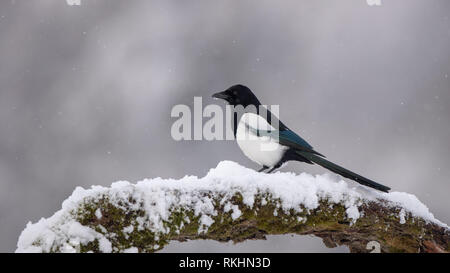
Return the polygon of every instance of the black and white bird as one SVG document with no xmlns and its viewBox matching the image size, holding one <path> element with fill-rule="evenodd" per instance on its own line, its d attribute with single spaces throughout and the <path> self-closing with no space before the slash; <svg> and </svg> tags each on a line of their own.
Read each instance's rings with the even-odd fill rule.
<svg viewBox="0 0 450 273">
<path fill-rule="evenodd" d="M 222 99 L 226 101 L 231 105 L 235 107 L 241 105 L 244 109 L 244 113 L 237 124 L 237 115 L 235 112 L 234 129 L 234 136 L 240 148 L 247 157 L 261 166 L 260 172 L 267 170 L 268 173 L 272 172 L 279 168 L 288 161 L 298 161 L 310 164 L 317 164 L 335 173 L 364 185 L 387 193 L 391 189 L 326 160 L 323 155 L 314 150 L 310 144 L 291 130 L 285 125 L 265 107 L 263 107 L 258 99 L 249 88 L 243 85 L 235 85 L 222 92 L 217 93 L 212 96 L 215 98 Z M 265 113 L 260 110 L 263 109 Z"/>
</svg>

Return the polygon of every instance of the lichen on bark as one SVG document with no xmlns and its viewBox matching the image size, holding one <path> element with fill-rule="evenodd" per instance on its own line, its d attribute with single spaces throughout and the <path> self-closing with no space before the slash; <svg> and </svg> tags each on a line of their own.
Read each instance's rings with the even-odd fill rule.
<svg viewBox="0 0 450 273">
<path fill-rule="evenodd" d="M 172 240 L 181 241 L 203 239 L 209 239 L 221 242 L 232 241 L 236 243 L 251 239 L 265 239 L 266 235 L 290 234 L 309 235 L 314 235 L 323 239 L 324 244 L 328 247 L 335 247 L 339 245 L 348 246 L 351 252 L 371 252 L 367 247 L 369 242 L 374 241 L 380 244 L 380 252 L 450 252 L 449 229 L 413 216 L 407 211 L 404 216 L 406 220 L 402 223 L 398 216 L 402 208 L 398 207 L 386 206 L 378 202 L 363 202 L 359 208 L 361 215 L 355 222 L 346 215 L 346 207 L 342 204 L 335 204 L 327 200 L 320 200 L 319 205 L 316 209 L 310 210 L 303 208 L 297 210 L 291 209 L 287 211 L 281 209 L 279 200 L 273 198 L 268 194 L 256 194 L 254 206 L 250 207 L 244 204 L 240 194 L 236 194 L 227 201 L 237 206 L 241 212 L 240 218 L 233 220 L 231 211 L 225 212 L 223 196 L 217 196 L 214 200 L 214 206 L 217 214 L 211 216 L 213 223 L 206 229 L 202 229 L 200 216 L 196 216 L 192 208 L 174 207 L 170 208 L 170 215 L 168 219 L 163 221 L 165 229 L 163 233 L 152 231 L 152 223 L 145 219 L 145 212 L 140 203 L 136 205 L 137 209 L 132 209 L 125 206 L 111 204 L 106 196 L 96 199 L 86 199 L 78 209 L 73 212 L 76 218 L 82 225 L 87 226 L 104 235 L 111 243 L 114 252 L 120 252 L 134 247 L 140 252 L 154 252 L 160 250 Z M 100 252 L 98 239 L 80 246 L 80 252 Z M 127 200 L 135 205 L 137 200 Z"/>
<path fill-rule="evenodd" d="M 369 252 L 368 247 L 379 244 L 381 252 L 449 252 L 449 227 L 435 218 L 426 206 L 412 194 L 401 192 L 382 193 L 336 180 L 329 176 L 277 172 L 272 174 L 259 173 L 230 161 L 222 161 L 204 177 L 187 176 L 180 179 L 148 179 L 134 183 L 123 181 L 113 183 L 110 187 L 94 186 L 89 189 L 77 187 L 69 198 L 64 201 L 61 209 L 52 216 L 27 225 L 20 235 L 16 252 L 154 252 L 160 250 L 172 240 L 183 241 L 187 240 L 210 239 L 222 242 L 230 241 L 239 242 L 252 239 L 264 239 L 266 235 L 294 234 L 319 236 L 327 247 L 348 246 L 351 252 Z"/>
</svg>

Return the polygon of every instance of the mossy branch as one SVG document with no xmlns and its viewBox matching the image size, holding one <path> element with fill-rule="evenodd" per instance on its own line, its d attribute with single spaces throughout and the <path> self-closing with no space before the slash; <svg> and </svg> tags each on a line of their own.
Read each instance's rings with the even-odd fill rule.
<svg viewBox="0 0 450 273">
<path fill-rule="evenodd" d="M 76 188 L 72 195 L 63 202 L 62 208 L 51 217 L 27 224 L 19 238 L 17 252 L 154 252 L 160 250 L 172 240 L 181 241 L 203 239 L 210 239 L 222 242 L 233 241 L 237 243 L 251 239 L 264 239 L 266 235 L 294 234 L 305 235 L 314 235 L 321 238 L 327 247 L 348 246 L 351 252 L 371 252 L 371 245 L 382 252 L 450 252 L 450 231 L 447 225 L 434 218 L 426 206 L 413 195 L 401 192 L 383 193 L 365 189 L 361 191 L 343 181 L 336 181 L 325 175 L 317 175 L 285 173 L 262 174 L 230 161 L 222 161 L 204 177 L 187 176 L 178 180 L 157 178 L 140 181 L 134 184 L 124 181 L 114 183 L 109 187 L 94 186 L 90 189 Z"/>
<path fill-rule="evenodd" d="M 110 204 L 107 196 L 97 199 L 86 199 L 74 213 L 77 220 L 83 225 L 87 226 L 104 235 L 111 242 L 113 251 L 123 251 L 127 249 L 134 248 L 141 252 L 153 252 L 161 249 L 172 240 L 181 241 L 203 239 L 208 239 L 224 242 L 229 241 L 240 242 L 250 239 L 265 239 L 265 235 L 289 234 L 314 235 L 323 239 L 324 244 L 328 247 L 335 247 L 339 245 L 348 246 L 351 252 L 371 252 L 369 241 L 375 241 L 375 245 L 379 244 L 381 252 L 450 252 L 450 246 L 449 229 L 413 216 L 409 213 L 405 213 L 403 222 L 399 218 L 402 208 L 398 207 L 386 206 L 381 202 L 364 202 L 358 207 L 362 216 L 353 222 L 346 216 L 346 207 L 342 204 L 335 204 L 325 200 L 320 200 L 320 205 L 314 210 L 305 209 L 284 211 L 280 206 L 280 200 L 274 199 L 268 194 L 256 194 L 253 208 L 245 205 L 240 194 L 236 194 L 224 202 L 224 196 L 218 196 L 213 199 L 214 208 L 217 213 L 211 217 L 214 222 L 207 228 L 202 228 L 200 216 L 196 216 L 193 208 L 176 207 L 170 208 L 170 216 L 163 223 L 165 232 L 152 232 L 152 223 L 142 226 L 143 218 L 145 214 L 141 204 L 136 204 L 136 200 L 127 200 L 134 204 L 133 208 Z M 80 246 L 79 251 L 84 252 L 100 252 L 98 239 Z M 238 207 L 241 213 L 239 217 L 233 220 L 233 211 L 225 207 L 227 203 Z"/>
</svg>

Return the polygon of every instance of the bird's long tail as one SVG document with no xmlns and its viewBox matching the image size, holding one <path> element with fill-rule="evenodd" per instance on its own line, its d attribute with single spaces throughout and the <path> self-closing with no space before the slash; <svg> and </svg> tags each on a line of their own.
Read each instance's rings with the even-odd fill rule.
<svg viewBox="0 0 450 273">
<path fill-rule="evenodd" d="M 342 176 L 353 180 L 363 185 L 385 192 L 387 192 L 391 189 L 389 187 L 379 184 L 371 180 L 364 177 L 344 168 L 333 163 L 327 160 L 320 156 L 307 152 L 300 151 L 296 151 L 296 153 L 309 160 L 329 170 Z"/>
</svg>

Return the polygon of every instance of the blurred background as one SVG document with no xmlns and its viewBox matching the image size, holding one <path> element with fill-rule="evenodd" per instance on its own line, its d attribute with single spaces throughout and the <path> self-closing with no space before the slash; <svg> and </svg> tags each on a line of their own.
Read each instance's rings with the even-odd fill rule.
<svg viewBox="0 0 450 273">
<path fill-rule="evenodd" d="M 236 83 L 248 85 L 264 104 L 280 104 L 280 115 L 285 124 L 301 135 L 329 159 L 399 191 L 414 193 L 441 221 L 449 223 L 450 164 L 450 0 L 390 0 L 377 7 L 369 6 L 365 0 L 338 1 L 330 0 L 252 1 L 85 0 L 78 6 L 69 6 L 65 0 L 3 0 L 0 6 L 0 251 L 11 252 L 15 250 L 18 236 L 28 222 L 51 216 L 77 186 L 108 185 L 117 180 L 136 181 L 151 177 L 180 178 L 187 174 L 203 176 L 221 160 L 232 160 L 256 170 L 256 165 L 246 158 L 233 141 L 174 141 L 169 132 L 174 119 L 169 116 L 175 104 L 193 105 L 193 96 L 203 96 L 203 105 L 215 103 L 209 96 Z M 169 251 L 346 251 L 346 248 L 326 249 L 318 238 L 273 236 L 266 242 L 249 242 L 237 245 L 205 242 L 169 245 Z M 297 163 L 292 163 L 283 170 L 321 174 L 326 170 Z"/>
</svg>

